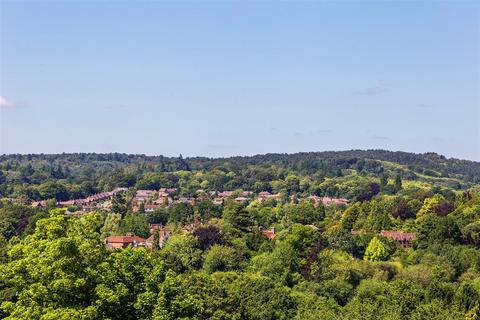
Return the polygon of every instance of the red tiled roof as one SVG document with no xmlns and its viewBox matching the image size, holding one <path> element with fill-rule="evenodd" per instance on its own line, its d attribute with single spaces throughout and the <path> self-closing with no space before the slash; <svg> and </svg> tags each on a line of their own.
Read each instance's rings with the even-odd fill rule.
<svg viewBox="0 0 480 320">
<path fill-rule="evenodd" d="M 409 241 L 416 240 L 416 236 L 415 233 L 408 233 L 401 231 L 388 231 L 382 230 L 380 233 L 380 235 L 384 237 L 388 237 L 393 239 L 397 241 Z"/>
<path fill-rule="evenodd" d="M 137 236 L 109 236 L 111 237 L 107 237 L 105 240 L 106 243 L 132 243 L 136 242 L 138 243 L 147 241 L 145 239 Z"/>
<path fill-rule="evenodd" d="M 272 227 L 270 230 L 262 230 L 262 234 L 269 239 L 274 239 L 276 235 L 275 228 Z"/>
</svg>

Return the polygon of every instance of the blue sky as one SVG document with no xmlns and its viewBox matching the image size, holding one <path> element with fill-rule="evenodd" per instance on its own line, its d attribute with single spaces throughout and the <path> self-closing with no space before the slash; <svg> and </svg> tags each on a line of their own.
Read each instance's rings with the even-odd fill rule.
<svg viewBox="0 0 480 320">
<path fill-rule="evenodd" d="M 196 155 L 213 156 L 245 155 L 272 152 L 289 152 L 378 148 L 416 152 L 436 152 L 450 156 L 480 161 L 480 4 L 473 2 L 210 2 L 58 2 L 20 2 L 1 0 L 0 8 L 0 153 L 118 152 L 192 156 Z"/>
</svg>

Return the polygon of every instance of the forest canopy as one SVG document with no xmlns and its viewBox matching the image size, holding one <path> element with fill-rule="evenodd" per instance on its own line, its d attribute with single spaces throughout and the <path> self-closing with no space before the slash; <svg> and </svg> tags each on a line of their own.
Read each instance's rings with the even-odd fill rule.
<svg viewBox="0 0 480 320">
<path fill-rule="evenodd" d="M 480 319 L 480 163 L 447 158 L 433 153 L 419 154 L 378 150 L 265 155 L 213 159 L 117 154 L 1 155 L 0 163 L 0 318 L 11 319 L 349 319 Z"/>
</svg>

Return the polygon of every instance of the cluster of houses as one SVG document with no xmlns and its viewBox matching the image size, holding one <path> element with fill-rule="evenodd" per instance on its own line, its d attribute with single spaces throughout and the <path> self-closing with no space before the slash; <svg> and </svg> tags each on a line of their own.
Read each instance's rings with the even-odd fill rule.
<svg viewBox="0 0 480 320">
<path fill-rule="evenodd" d="M 132 233 L 128 233 L 124 236 L 111 236 L 106 238 L 104 242 L 108 249 L 112 249 L 125 248 L 129 247 L 136 248 L 141 248 L 143 247 L 152 249 L 156 245 L 154 244 L 155 238 L 155 234 L 158 234 L 158 247 L 163 247 L 168 239 L 172 235 L 172 230 L 166 227 L 161 224 L 150 224 L 149 230 L 151 235 L 146 239 L 135 235 Z"/>
<path fill-rule="evenodd" d="M 226 199 L 232 197 L 234 193 L 233 191 L 225 191 L 219 192 L 215 191 L 211 191 L 209 194 L 213 199 L 214 204 L 220 205 L 223 204 Z M 249 191 L 244 191 L 238 196 L 233 199 L 235 202 L 242 203 L 250 200 L 251 195 L 253 195 L 253 192 Z M 203 192 L 203 189 L 198 191 Z"/>
<path fill-rule="evenodd" d="M 251 191 L 243 191 L 239 194 L 232 191 L 211 191 L 207 193 L 203 190 L 197 190 L 197 197 L 174 197 L 173 194 L 178 190 L 174 188 L 162 188 L 159 190 L 137 190 L 132 202 L 132 209 L 134 212 L 138 212 L 142 206 L 145 212 L 152 212 L 162 206 L 168 206 L 177 203 L 188 203 L 194 205 L 203 200 L 207 199 L 212 200 L 215 205 L 222 205 L 228 198 L 238 203 L 242 203 L 254 200 L 261 202 L 280 199 L 280 194 L 273 194 L 267 191 L 263 191 L 255 194 Z M 347 199 L 341 198 L 319 197 L 313 195 L 306 198 L 308 200 L 313 202 L 317 205 L 321 203 L 326 206 L 335 205 L 346 205 L 350 202 Z"/>
<path fill-rule="evenodd" d="M 130 247 L 135 249 L 140 248 L 147 248 L 151 249 L 155 247 L 154 241 L 157 233 L 158 245 L 159 248 L 163 247 L 168 239 L 172 235 L 172 230 L 160 224 L 150 224 L 150 236 L 146 239 L 135 235 L 132 233 L 128 233 L 124 236 L 111 236 L 106 238 L 104 242 L 107 248 L 112 249 L 118 249 Z M 382 230 L 378 235 L 383 237 L 390 238 L 397 242 L 402 248 L 406 248 L 411 247 L 413 241 L 417 239 L 415 233 L 410 233 L 402 231 L 392 231 Z M 260 228 L 260 232 L 267 238 L 271 240 L 275 239 L 276 235 L 276 231 L 275 227 L 268 229 Z M 188 232 L 193 232 L 199 225 L 192 225 L 189 227 L 185 227 L 184 230 Z M 351 233 L 355 235 L 365 233 L 365 231 L 352 230 Z M 318 229 L 314 225 L 312 228 Z"/>
<path fill-rule="evenodd" d="M 401 246 L 399 247 L 406 248 L 411 247 L 413 241 L 416 240 L 416 234 L 402 231 L 386 230 L 381 230 L 381 231 L 378 235 L 382 237 L 389 238 L 393 239 L 396 242 Z M 366 233 L 368 233 L 366 231 L 352 230 L 351 229 L 351 233 L 355 235 Z"/>
<path fill-rule="evenodd" d="M 104 192 L 92 195 L 82 199 L 75 199 L 66 201 L 62 201 L 56 202 L 56 206 L 64 208 L 66 207 L 75 206 L 79 205 L 86 209 L 93 205 L 97 208 L 104 209 L 108 209 L 110 205 L 110 202 L 104 202 L 112 198 L 115 194 L 124 192 L 128 188 L 116 188 L 113 190 L 108 192 Z M 32 207 L 46 207 L 46 201 L 45 200 L 41 201 L 37 201 L 32 203 Z"/>
<path fill-rule="evenodd" d="M 124 236 L 111 236 L 107 237 L 104 241 L 105 245 L 108 249 L 119 249 L 126 248 L 130 247 L 135 249 L 142 248 L 147 248 L 151 249 L 154 248 L 155 234 L 158 234 L 158 248 L 163 247 L 168 239 L 172 235 L 172 230 L 166 227 L 161 224 L 150 224 L 149 229 L 150 235 L 147 239 L 137 236 L 132 233 L 128 233 Z M 268 239 L 273 240 L 276 235 L 276 231 L 274 227 L 267 230 L 260 229 L 261 233 Z M 195 224 L 184 226 L 184 231 L 193 232 L 199 225 Z"/>
<path fill-rule="evenodd" d="M 143 204 L 144 212 L 151 212 L 155 210 L 161 206 L 167 206 L 174 202 L 172 194 L 178 190 L 175 188 L 161 188 L 158 190 L 137 190 L 134 197 L 132 201 L 132 209 L 134 212 L 138 212 Z"/>
<path fill-rule="evenodd" d="M 195 205 L 204 200 L 210 200 L 217 205 L 221 205 L 228 199 L 232 200 L 238 203 L 244 203 L 254 200 L 260 202 L 264 202 L 270 200 L 278 200 L 281 198 L 280 194 L 273 194 L 267 191 L 263 191 L 256 194 L 251 191 L 243 191 L 239 193 L 232 191 L 213 191 L 207 192 L 203 190 L 198 190 L 195 197 L 176 196 L 177 188 L 161 188 L 158 190 L 136 190 L 136 191 L 131 203 L 133 212 L 137 212 L 141 210 L 145 212 L 152 212 L 161 207 L 169 206 L 178 203 L 187 203 Z M 95 209 L 108 209 L 112 206 L 110 200 L 115 194 L 123 192 L 128 188 L 116 188 L 112 191 L 95 194 L 82 199 L 77 199 L 56 202 L 56 207 L 66 208 L 74 206 L 82 206 L 83 211 Z M 316 205 L 321 204 L 325 206 L 336 205 L 346 205 L 350 202 L 346 199 L 341 198 L 319 197 L 312 194 L 304 199 L 311 201 Z M 38 201 L 31 203 L 32 207 L 47 207 L 47 200 Z"/>
<path fill-rule="evenodd" d="M 161 224 L 150 224 L 150 235 L 147 239 L 137 236 L 132 233 L 128 233 L 124 236 L 111 236 L 106 238 L 104 242 L 107 248 L 112 249 L 118 249 L 130 247 L 135 248 L 154 248 L 155 234 L 156 232 L 158 235 L 158 247 L 163 247 L 166 242 L 172 233 L 172 231 Z"/>
<path fill-rule="evenodd" d="M 321 197 L 313 195 L 310 196 L 305 199 L 313 201 L 316 204 L 322 203 L 324 206 L 339 205 L 348 205 L 349 201 L 347 199 L 341 198 Z"/>
</svg>

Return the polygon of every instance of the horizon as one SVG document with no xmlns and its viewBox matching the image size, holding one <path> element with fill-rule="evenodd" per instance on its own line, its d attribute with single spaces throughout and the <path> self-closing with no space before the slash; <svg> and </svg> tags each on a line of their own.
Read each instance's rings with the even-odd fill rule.
<svg viewBox="0 0 480 320">
<path fill-rule="evenodd" d="M 21 3 L 2 1 L 0 7 L 0 154 L 52 154 L 81 152 L 177 155 L 215 157 L 227 157 L 273 153 L 297 153 L 306 150 L 353 150 L 382 149 L 418 153 L 434 152 L 452 158 L 480 161 L 480 4 L 475 2 L 449 3 L 404 3 L 400 2 L 338 3 L 320 2 L 298 3 L 218 3 L 184 2 L 180 3 L 126 2 L 51 2 Z"/>
<path fill-rule="evenodd" d="M 480 163 L 480 161 L 446 156 L 435 152 L 412 152 L 399 150 L 377 149 L 346 149 L 344 150 L 334 150 L 312 151 L 301 151 L 288 153 L 284 152 L 274 152 L 251 154 L 232 155 L 222 156 L 215 156 L 213 157 L 201 155 L 189 155 L 181 153 L 178 155 L 152 154 L 119 152 L 111 151 L 113 152 L 73 152 L 51 153 L 20 153 L 0 154 L 0 156 L 13 156 L 17 155 L 26 156 L 33 155 L 33 156 L 63 155 L 86 154 L 121 154 L 131 156 L 162 157 L 175 159 L 181 157 L 185 159 L 203 158 L 215 160 L 222 159 L 227 159 L 239 157 L 252 157 L 270 155 L 287 155 L 287 156 L 299 154 L 318 153 L 338 153 L 359 151 L 368 152 L 376 152 L 381 151 L 393 153 L 404 153 L 418 155 L 435 154 L 448 160 L 454 160 L 467 161 L 476 163 Z"/>
</svg>

